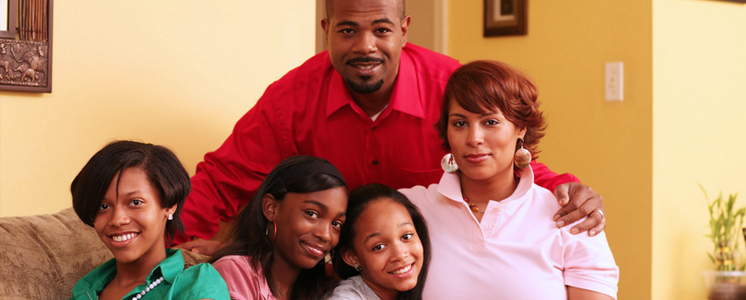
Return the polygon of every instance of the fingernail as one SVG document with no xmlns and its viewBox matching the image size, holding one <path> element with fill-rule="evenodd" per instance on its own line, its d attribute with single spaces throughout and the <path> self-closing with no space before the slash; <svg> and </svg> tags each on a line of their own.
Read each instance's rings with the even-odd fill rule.
<svg viewBox="0 0 746 300">
<path fill-rule="evenodd" d="M 556 221 L 560 218 L 559 214 L 555 214 L 557 215 L 554 215 L 553 220 Z"/>
<path fill-rule="evenodd" d="M 559 220 L 561 221 L 557 222 L 557 227 L 560 228 L 564 226 L 565 225 L 565 221 L 563 220 Z"/>
<path fill-rule="evenodd" d="M 572 228 L 570 231 L 571 234 L 576 234 L 580 231 L 576 228 Z"/>
<path fill-rule="evenodd" d="M 192 252 L 195 253 L 199 254 L 201 252 L 197 249 L 193 249 Z"/>
<path fill-rule="evenodd" d="M 594 230 L 590 230 L 589 235 L 591 236 L 595 236 L 596 235 L 596 231 Z"/>
</svg>

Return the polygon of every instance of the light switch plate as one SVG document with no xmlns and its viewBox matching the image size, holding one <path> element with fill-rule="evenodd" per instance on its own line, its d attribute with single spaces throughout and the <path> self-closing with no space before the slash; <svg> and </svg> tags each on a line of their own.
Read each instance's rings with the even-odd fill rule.
<svg viewBox="0 0 746 300">
<path fill-rule="evenodd" d="M 606 101 L 623 101 L 623 84 L 624 80 L 623 75 L 623 62 L 607 62 L 605 69 L 605 87 Z"/>
</svg>

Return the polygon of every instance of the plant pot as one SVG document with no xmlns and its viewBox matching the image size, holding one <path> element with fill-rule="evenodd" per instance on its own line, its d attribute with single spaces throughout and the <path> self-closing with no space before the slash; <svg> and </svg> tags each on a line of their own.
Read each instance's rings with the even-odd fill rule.
<svg viewBox="0 0 746 300">
<path fill-rule="evenodd" d="M 708 293 L 708 300 L 746 300 L 746 272 L 740 271 L 719 271 L 709 270 L 703 272 Z"/>
</svg>

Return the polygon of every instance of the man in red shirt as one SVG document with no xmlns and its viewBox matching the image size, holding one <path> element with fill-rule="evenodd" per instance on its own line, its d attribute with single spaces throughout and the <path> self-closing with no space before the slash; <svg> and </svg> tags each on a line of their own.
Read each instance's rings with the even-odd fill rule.
<svg viewBox="0 0 746 300">
<path fill-rule="evenodd" d="M 461 65 L 456 60 L 406 42 L 410 17 L 404 14 L 404 3 L 400 0 L 327 0 L 327 18 L 322 21 L 329 49 L 316 55 L 269 86 L 253 108 L 238 121 L 233 132 L 219 149 L 206 155 L 192 178 L 192 190 L 182 210 L 181 216 L 187 234 L 176 236 L 175 243 L 184 243 L 179 247 L 210 253 L 216 244 L 204 241 L 214 236 L 220 227 L 218 220 L 228 223 L 251 198 L 268 172 L 283 159 L 293 155 L 312 155 L 326 159 L 339 168 L 351 189 L 364 184 L 376 182 L 399 188 L 437 183 L 441 176 L 440 159 L 445 153 L 434 125 L 438 120 L 444 88 L 451 73 Z M 570 174 L 554 174 L 542 164 L 533 162 L 536 184 L 555 191 L 562 205 L 571 203 L 558 211 L 558 226 L 567 225 L 591 213 L 587 220 L 575 226 L 575 232 L 589 231 L 592 236 L 605 227 L 602 211 L 603 204 L 600 197 L 588 187 L 578 183 L 576 177 Z"/>
</svg>

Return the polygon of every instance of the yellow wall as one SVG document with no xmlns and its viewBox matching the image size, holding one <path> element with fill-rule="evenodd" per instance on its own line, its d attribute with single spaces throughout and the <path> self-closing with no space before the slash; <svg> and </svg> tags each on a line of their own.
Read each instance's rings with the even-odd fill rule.
<svg viewBox="0 0 746 300">
<path fill-rule="evenodd" d="M 702 183 L 712 199 L 721 189 L 725 194 L 742 192 L 737 205 L 746 205 L 746 177 L 742 174 L 746 166 L 746 65 L 746 5 L 718 1 L 654 0 L 653 4 L 654 18 L 653 28 L 654 82 L 654 124 L 653 179 L 655 183 L 653 191 L 654 206 L 653 255 L 653 299 L 706 299 L 702 270 L 713 268 L 705 253 L 712 250 L 710 241 L 703 235 L 707 233 L 708 215 L 704 197 L 696 182 Z"/>
<path fill-rule="evenodd" d="M 539 159 L 557 172 L 570 172 L 580 177 L 583 182 L 591 186 L 603 196 L 609 222 L 606 232 L 621 272 L 618 299 L 651 299 L 652 171 L 652 102 L 653 96 L 652 73 L 652 4 L 647 1 L 587 1 L 530 1 L 528 36 L 482 38 L 482 1 L 451 1 L 448 13 L 448 54 L 464 62 L 480 59 L 495 59 L 505 61 L 520 68 L 533 77 L 538 85 L 543 108 L 549 123 L 547 135 L 539 145 L 544 150 Z M 625 99 L 620 103 L 604 102 L 604 70 L 605 62 L 624 61 Z"/>
<path fill-rule="evenodd" d="M 451 2 L 448 23 L 449 38 L 448 53 L 464 62 L 482 58 L 503 60 L 520 67 L 536 79 L 550 127 L 541 147 L 545 150 L 540 159 L 555 170 L 573 172 L 603 195 L 607 209 L 609 241 L 621 270 L 619 299 L 705 299 L 706 293 L 701 271 L 712 267 L 705 253 L 712 250 L 706 235 L 708 218 L 705 201 L 697 185 L 700 181 L 714 197 L 718 192 L 731 193 L 745 190 L 743 171 L 746 167 L 745 140 L 746 124 L 746 97 L 743 90 L 746 79 L 746 5 L 715 1 L 657 0 L 653 1 L 591 1 L 569 2 L 534 1 L 530 4 L 529 35 L 521 37 L 482 38 L 482 1 Z M 621 103 L 603 102 L 603 65 L 610 61 L 623 61 L 625 65 L 625 100 Z"/>
<path fill-rule="evenodd" d="M 604 196 L 609 224 L 606 234 L 621 270 L 619 299 L 705 299 L 701 270 L 711 268 L 705 254 L 711 248 L 705 236 L 707 220 L 705 204 L 696 183 L 701 182 L 713 196 L 721 189 L 726 193 L 745 191 L 741 170 L 746 169 L 746 129 L 744 85 L 746 73 L 746 5 L 701 0 L 609 1 L 530 1 L 528 36 L 482 38 L 482 1 L 449 1 L 447 53 L 464 62 L 482 58 L 503 60 L 521 68 L 537 80 L 549 126 L 540 160 L 556 171 L 574 173 Z M 251 107 L 267 85 L 314 53 L 314 3 L 306 1 L 262 1 L 200 2 L 135 0 L 123 2 L 68 0 L 55 3 L 53 94 L 0 93 L 0 216 L 46 214 L 70 206 L 69 183 L 90 156 L 106 143 L 115 138 L 129 138 L 167 145 L 177 152 L 190 173 L 207 151 L 215 149 L 227 136 L 236 120 Z M 604 62 L 621 61 L 625 63 L 625 102 L 605 103 L 603 88 Z"/>
<path fill-rule="evenodd" d="M 314 53 L 315 7 L 313 1 L 186 1 L 164 0 L 97 1 L 65 0 L 54 3 L 53 94 L 39 94 L 0 92 L 0 216 L 26 215 L 55 212 L 70 205 L 69 184 L 91 155 L 112 139 L 126 138 L 167 145 L 173 149 L 191 173 L 204 154 L 217 148 L 228 135 L 238 118 L 252 106 L 268 84 L 302 62 Z"/>
</svg>

